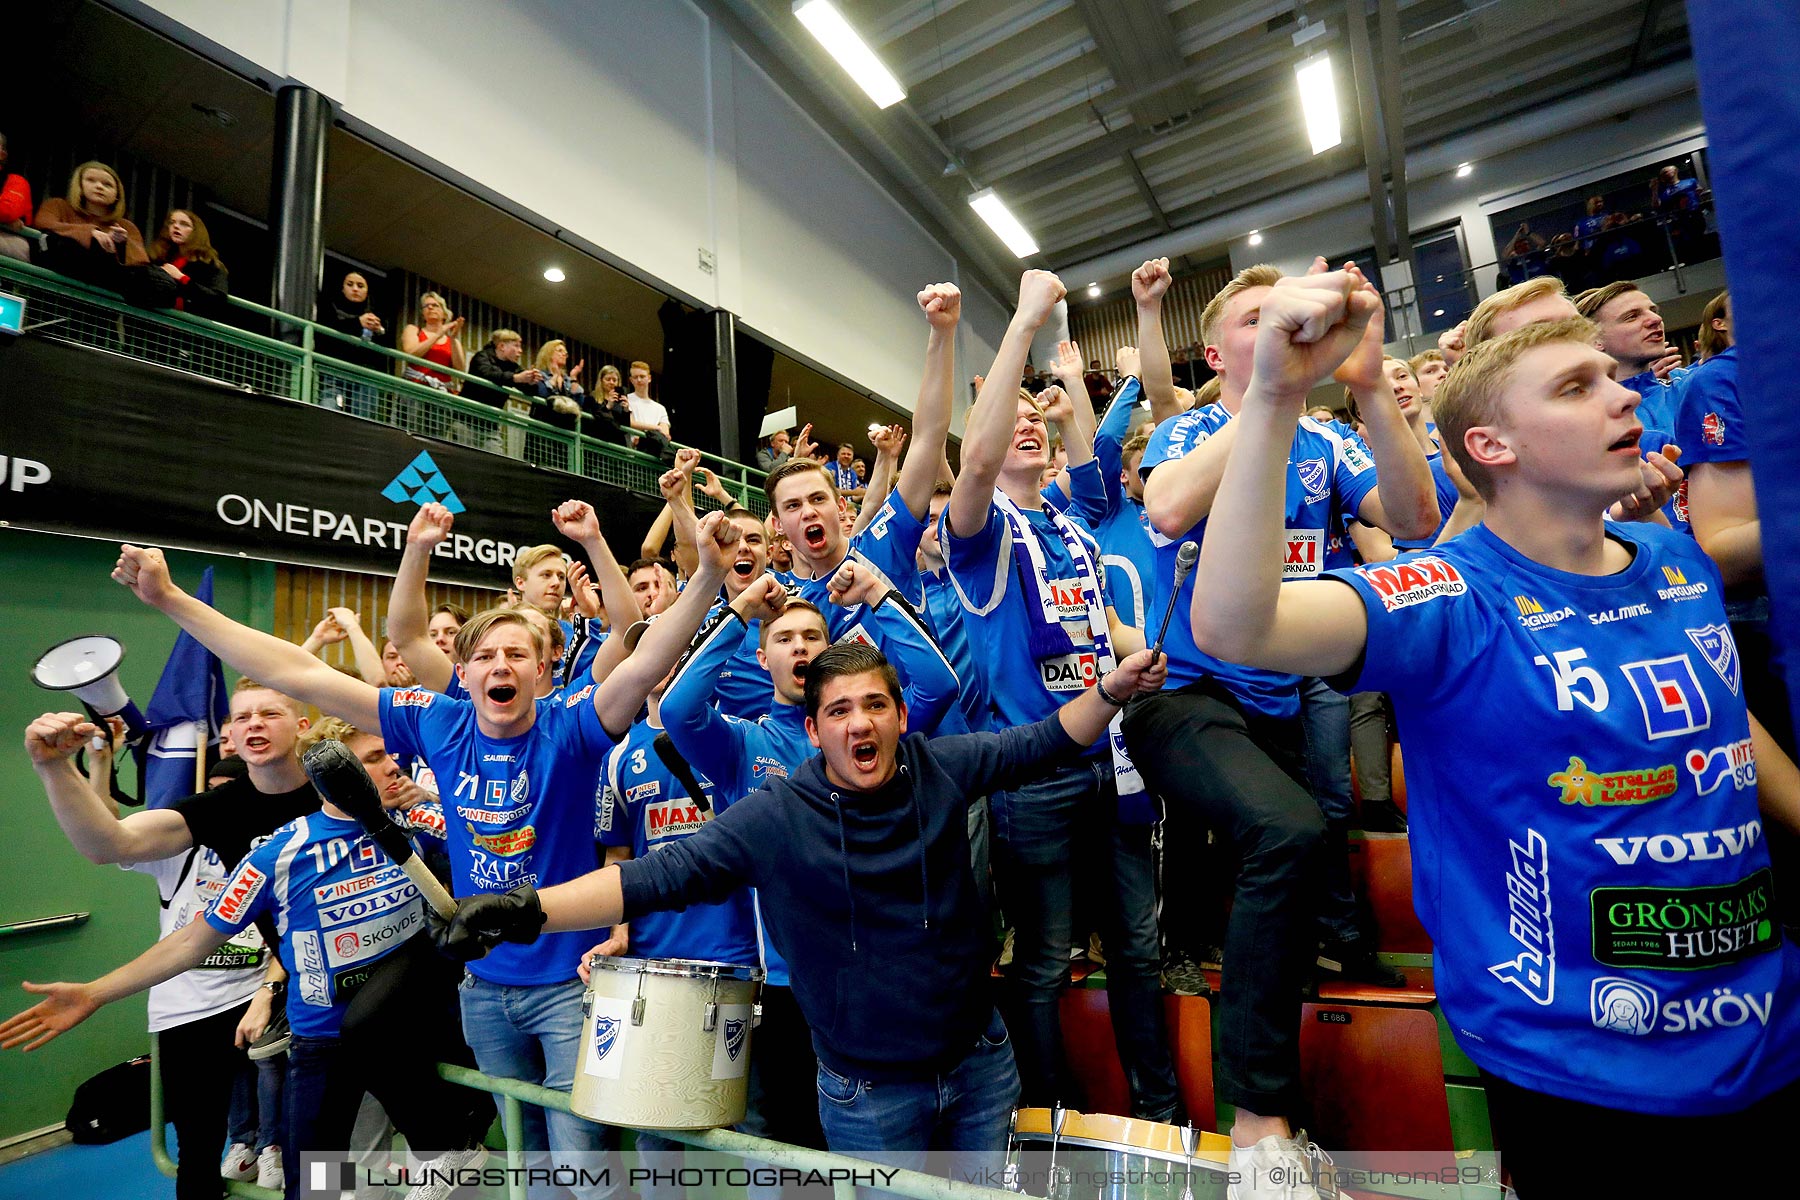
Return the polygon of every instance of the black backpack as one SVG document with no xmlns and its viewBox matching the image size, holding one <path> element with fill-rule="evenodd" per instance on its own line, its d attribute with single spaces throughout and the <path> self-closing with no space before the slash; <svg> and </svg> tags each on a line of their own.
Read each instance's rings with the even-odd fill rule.
<svg viewBox="0 0 1800 1200">
<path fill-rule="evenodd" d="M 101 1071 L 78 1086 L 65 1122 L 74 1142 L 80 1144 L 101 1144 L 113 1142 L 148 1129 L 150 1124 L 151 1058 L 142 1056 Z"/>
</svg>

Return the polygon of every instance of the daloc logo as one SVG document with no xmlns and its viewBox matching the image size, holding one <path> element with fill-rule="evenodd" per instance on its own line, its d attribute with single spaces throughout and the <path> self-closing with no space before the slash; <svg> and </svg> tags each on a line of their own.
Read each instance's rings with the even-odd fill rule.
<svg viewBox="0 0 1800 1200">
<path fill-rule="evenodd" d="M 421 451 L 381 492 L 384 497 L 397 504 L 412 502 L 420 506 L 434 502 L 443 504 L 453 514 L 464 512 L 465 507 L 428 452 Z"/>
<path fill-rule="evenodd" d="M 620 1029 L 620 1022 L 618 1018 L 609 1016 L 597 1016 L 595 1021 L 594 1048 L 596 1061 L 603 1060 L 616 1043 Z"/>
<path fill-rule="evenodd" d="M 728 1057 L 733 1061 L 737 1060 L 744 1046 L 747 1026 L 747 1021 L 740 1019 L 724 1021 L 725 1046 Z"/>
</svg>

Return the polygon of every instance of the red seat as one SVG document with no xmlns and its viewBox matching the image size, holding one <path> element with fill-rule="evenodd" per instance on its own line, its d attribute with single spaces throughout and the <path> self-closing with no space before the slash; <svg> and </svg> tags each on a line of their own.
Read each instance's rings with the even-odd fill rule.
<svg viewBox="0 0 1800 1200">
<path fill-rule="evenodd" d="M 1103 988 L 1072 987 L 1064 991 L 1059 1009 L 1066 1060 L 1083 1093 L 1080 1112 L 1130 1115 L 1129 1092 L 1114 1040 L 1107 994 Z M 1165 1016 L 1168 1037 L 1184 1107 L 1194 1127 L 1209 1131 L 1216 1127 L 1216 1107 L 1214 1098 L 1210 1003 L 1205 996 L 1165 996 Z"/>
<path fill-rule="evenodd" d="M 1433 946 L 1416 914 L 1413 898 L 1410 841 L 1406 834 L 1369 833 L 1349 839 L 1348 846 L 1353 882 L 1358 894 L 1365 897 L 1373 916 L 1377 950 L 1389 953 L 1431 953 Z"/>
<path fill-rule="evenodd" d="M 1302 1088 L 1312 1114 L 1311 1137 L 1329 1152 L 1386 1151 L 1451 1151 L 1452 1140 L 1436 1016 L 1422 1008 L 1308 1003 L 1303 1005 L 1299 1047 Z M 1403 1168 L 1383 1158 L 1379 1165 L 1402 1169 L 1420 1169 L 1424 1164 L 1409 1158 Z M 1446 1165 L 1436 1156 L 1427 1154 L 1431 1165 Z"/>
</svg>

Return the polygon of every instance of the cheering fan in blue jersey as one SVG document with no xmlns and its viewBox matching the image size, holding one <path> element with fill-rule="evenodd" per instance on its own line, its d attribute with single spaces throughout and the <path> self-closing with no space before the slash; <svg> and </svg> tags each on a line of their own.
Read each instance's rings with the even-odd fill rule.
<svg viewBox="0 0 1800 1200">
<path fill-rule="evenodd" d="M 1681 475 L 1661 454 L 1639 457 L 1638 395 L 1618 385 L 1586 319 L 1536 324 L 1481 343 L 1458 360 L 1433 402 L 1446 447 L 1487 501 L 1485 525 L 1426 551 L 1286 585 L 1272 551 L 1283 542 L 1283 484 L 1294 419 L 1313 383 L 1351 351 L 1378 300 L 1356 271 L 1326 272 L 1321 259 L 1307 277 L 1279 280 L 1262 298 L 1250 379 L 1197 574 L 1231 584 L 1206 589 L 1189 609 L 1196 645 L 1217 658 L 1389 692 L 1407 739 L 1416 905 L 1434 944 L 1437 993 L 1458 1042 L 1485 1074 L 1494 1129 L 1521 1197 L 1575 1194 L 1557 1177 L 1572 1137 L 1618 1164 L 1650 1161 L 1669 1146 L 1763 1145 L 1790 1133 L 1800 1069 L 1800 957 L 1776 924 L 1763 820 L 1800 825 L 1800 780 L 1743 706 L 1741 665 L 1725 617 L 1718 570 L 1691 540 L 1656 524 L 1604 523 L 1601 513 L 1623 497 L 1635 512 L 1655 513 Z"/>
</svg>

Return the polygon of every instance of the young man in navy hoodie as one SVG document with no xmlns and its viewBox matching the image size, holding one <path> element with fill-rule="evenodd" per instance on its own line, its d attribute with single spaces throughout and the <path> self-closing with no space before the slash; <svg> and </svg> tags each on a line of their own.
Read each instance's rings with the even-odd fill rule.
<svg viewBox="0 0 1800 1200">
<path fill-rule="evenodd" d="M 746 884 L 760 888 L 769 933 L 789 965 L 794 995 L 814 1033 L 822 1121 L 829 1147 L 840 1152 L 1002 1149 L 1019 1085 L 1011 1048 L 985 983 L 991 953 L 969 857 L 964 808 L 969 798 L 1016 786 L 1078 755 L 1103 736 L 1117 706 L 1162 684 L 1165 666 L 1140 650 L 1046 720 L 1001 731 L 941 737 L 907 736 L 907 712 L 894 671 L 879 650 L 846 641 L 813 658 L 805 679 L 806 733 L 820 755 L 721 812 L 699 832 L 649 857 L 604 868 L 565 885 L 469 899 L 433 935 L 447 952 L 475 958 L 502 941 L 529 943 L 545 933 L 608 926 L 644 913 L 721 899 Z"/>
</svg>

